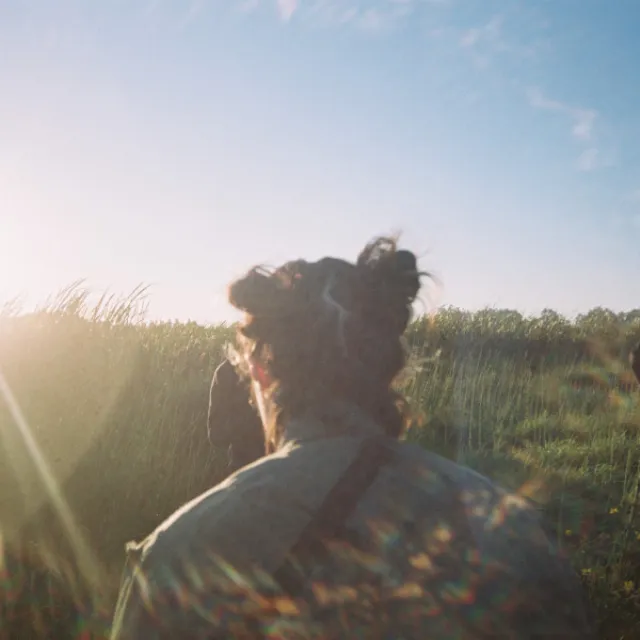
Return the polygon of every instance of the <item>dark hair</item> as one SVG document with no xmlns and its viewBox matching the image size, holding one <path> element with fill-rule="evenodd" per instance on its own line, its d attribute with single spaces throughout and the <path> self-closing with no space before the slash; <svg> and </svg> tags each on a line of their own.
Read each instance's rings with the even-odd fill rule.
<svg viewBox="0 0 640 640">
<path fill-rule="evenodd" d="M 398 248 L 395 239 L 383 237 L 370 242 L 360 254 L 355 264 L 328 257 L 312 263 L 301 260 L 290 262 L 271 272 L 257 266 L 229 287 L 229 302 L 247 314 L 238 331 L 238 343 L 245 353 L 256 357 L 266 368 L 273 383 L 265 394 L 273 410 L 273 424 L 267 426 L 267 446 L 272 447 L 281 434 L 284 422 L 310 411 L 321 411 L 327 400 L 342 399 L 355 403 L 382 426 L 389 435 L 399 437 L 406 422 L 406 410 L 403 398 L 391 388 L 392 381 L 406 364 L 402 336 L 411 318 L 412 305 L 420 288 L 420 275 L 415 254 Z"/>
<path fill-rule="evenodd" d="M 228 472 L 232 472 L 262 457 L 266 452 L 264 431 L 261 420 L 255 408 L 250 403 L 250 394 L 247 382 L 241 378 L 229 360 L 225 359 L 214 372 L 210 389 L 208 416 L 208 428 L 209 442 L 215 449 L 227 451 Z"/>
</svg>

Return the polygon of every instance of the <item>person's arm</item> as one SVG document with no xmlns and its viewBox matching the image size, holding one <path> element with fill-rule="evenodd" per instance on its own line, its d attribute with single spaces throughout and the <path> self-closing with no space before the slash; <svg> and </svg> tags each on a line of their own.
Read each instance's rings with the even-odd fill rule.
<svg viewBox="0 0 640 640">
<path fill-rule="evenodd" d="M 239 384 L 239 379 L 229 360 L 224 360 L 214 371 L 210 388 L 207 422 L 209 440 L 212 445 L 219 446 L 221 442 L 229 445 L 231 441 L 231 435 L 228 431 L 228 404 L 233 405 L 233 396 Z"/>
<path fill-rule="evenodd" d="M 233 472 L 242 467 L 254 462 L 265 454 L 265 447 L 263 427 L 258 413 L 250 403 L 250 393 L 247 384 L 243 382 L 229 360 L 225 360 L 215 370 L 210 387 L 207 425 L 209 442 L 215 451 L 225 451 L 227 458 L 227 471 Z"/>
<path fill-rule="evenodd" d="M 515 613 L 514 619 L 523 623 L 523 629 L 527 628 L 532 637 L 553 637 L 586 640 L 595 640 L 597 636 L 595 620 L 583 586 L 569 559 L 548 533 L 543 517 L 532 505 L 521 498 L 515 498 L 525 503 L 506 510 L 503 525 L 509 539 L 514 540 L 521 547 L 520 564 L 514 562 L 513 569 L 520 573 L 522 586 L 518 589 L 523 600 Z"/>
<path fill-rule="evenodd" d="M 147 572 L 143 564 L 144 543 L 138 544 L 130 543 L 127 547 L 127 555 L 111 629 L 110 640 L 163 640 L 170 637 L 165 626 L 163 617 L 166 613 L 159 596 L 161 586 Z"/>
<path fill-rule="evenodd" d="M 183 564 L 167 561 L 150 540 L 145 543 L 128 545 L 126 562 L 112 624 L 110 640 L 178 640 L 182 638 L 214 640 L 235 637 L 226 630 L 232 622 L 236 629 L 242 627 L 245 622 L 244 615 L 238 613 L 237 595 L 230 595 L 224 590 L 225 581 L 215 579 L 221 574 L 214 563 L 207 562 L 204 557 L 194 556 L 189 568 Z"/>
<path fill-rule="evenodd" d="M 640 384 L 640 343 L 636 345 L 629 358 L 632 369 L 637 380 Z"/>
</svg>

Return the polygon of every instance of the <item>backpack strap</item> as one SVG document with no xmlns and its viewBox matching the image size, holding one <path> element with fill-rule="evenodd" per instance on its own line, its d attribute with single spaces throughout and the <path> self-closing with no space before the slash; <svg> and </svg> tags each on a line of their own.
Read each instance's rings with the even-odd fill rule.
<svg viewBox="0 0 640 640">
<path fill-rule="evenodd" d="M 294 597 L 304 589 L 306 579 L 296 565 L 302 560 L 320 559 L 325 550 L 324 541 L 338 538 L 347 520 L 368 488 L 372 485 L 381 467 L 389 462 L 394 455 L 389 445 L 389 438 L 378 436 L 366 438 L 355 458 L 327 495 L 290 550 L 284 562 L 275 572 L 274 579 L 290 597 Z"/>
</svg>

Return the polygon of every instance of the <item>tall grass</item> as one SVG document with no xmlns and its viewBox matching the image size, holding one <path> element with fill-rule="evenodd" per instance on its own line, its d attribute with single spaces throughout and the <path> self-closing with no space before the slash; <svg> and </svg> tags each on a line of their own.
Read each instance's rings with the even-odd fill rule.
<svg viewBox="0 0 640 640">
<path fill-rule="evenodd" d="M 105 296 L 95 300 L 81 283 L 75 283 L 36 312 L 24 314 L 16 303 L 0 311 L 0 369 L 44 461 L 38 464 L 5 397 L 0 397 L 0 549 L 5 548 L 5 563 L 0 568 L 0 637 L 76 637 L 81 631 L 105 638 L 123 561 L 124 542 L 145 536 L 177 507 L 221 479 L 222 467 L 206 441 L 207 387 L 233 329 L 174 323 L 144 323 L 145 291 L 139 288 L 125 299 Z M 472 467 L 538 502 L 548 515 L 553 534 L 569 552 L 590 593 L 606 638 L 640 637 L 640 519 L 637 506 L 640 483 L 640 412 L 638 396 L 624 359 L 630 343 L 640 338 L 637 316 L 620 317 L 600 309 L 570 322 L 550 312 L 526 320 L 514 312 L 488 311 L 471 314 L 446 309 L 435 317 L 417 319 L 408 334 L 412 360 L 400 382 L 416 413 L 408 438 Z M 77 557 L 78 538 L 85 542 L 92 558 L 83 564 Z M 61 519 L 59 501 L 68 507 L 72 522 Z"/>
</svg>

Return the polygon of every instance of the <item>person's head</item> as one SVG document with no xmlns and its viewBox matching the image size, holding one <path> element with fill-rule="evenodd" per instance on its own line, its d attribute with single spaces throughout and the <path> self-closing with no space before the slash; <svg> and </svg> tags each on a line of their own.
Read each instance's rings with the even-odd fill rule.
<svg viewBox="0 0 640 640">
<path fill-rule="evenodd" d="M 328 257 L 315 262 L 300 260 L 289 262 L 272 272 L 257 266 L 229 286 L 229 302 L 247 315 L 238 328 L 239 366 L 251 378 L 265 428 L 268 451 L 276 447 L 286 422 L 310 411 L 321 410 L 327 402 L 338 399 L 356 404 L 382 426 L 388 435 L 399 437 L 405 422 L 405 407 L 401 396 L 392 390 L 392 382 L 406 362 L 402 336 L 410 320 L 412 305 L 420 288 L 420 275 L 414 253 L 397 248 L 395 240 L 381 237 L 366 246 L 355 263 Z"/>
</svg>

